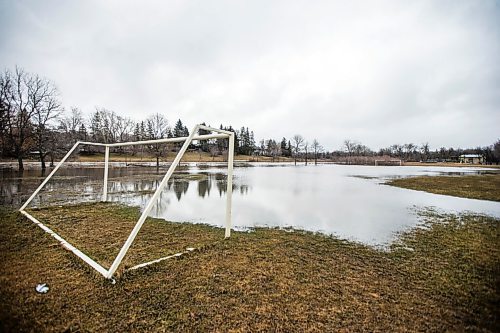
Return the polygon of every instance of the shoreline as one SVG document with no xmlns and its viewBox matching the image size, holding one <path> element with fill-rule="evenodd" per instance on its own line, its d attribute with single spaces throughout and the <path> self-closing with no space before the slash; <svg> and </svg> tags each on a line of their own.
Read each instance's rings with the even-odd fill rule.
<svg viewBox="0 0 500 333">
<path fill-rule="evenodd" d="M 454 168 L 477 168 L 497 170 L 500 169 L 500 165 L 461 164 L 459 163 L 429 163 L 407 162 L 400 165 L 388 165 L 388 167 L 431 167 Z M 135 166 L 156 167 L 156 161 L 150 160 L 116 160 L 110 159 L 109 164 L 110 167 L 120 167 Z M 264 160 L 259 161 L 244 159 L 234 159 L 235 166 L 243 164 L 251 165 L 264 164 L 272 164 L 295 165 L 293 160 L 276 161 Z M 61 168 L 95 167 L 100 168 L 104 166 L 104 161 L 84 161 L 68 161 L 63 164 Z M 225 165 L 227 161 L 217 160 L 213 161 L 209 160 L 205 160 L 197 161 L 190 160 L 186 161 L 181 161 L 181 165 Z M 362 166 L 375 167 L 374 165 L 364 164 L 348 164 L 335 162 L 327 160 L 318 160 L 318 165 Z M 14 171 L 18 171 L 18 161 L 0 161 L 0 169 L 9 169 Z M 41 170 L 41 166 L 39 161 L 30 161 L 24 161 L 24 170 Z M 160 167 L 165 167 L 170 165 L 172 161 L 160 161 Z M 305 161 L 297 161 L 297 166 L 304 166 Z M 46 162 L 49 173 L 54 167 L 49 166 L 50 162 Z M 315 166 L 314 161 L 308 162 L 308 166 Z M 55 161 L 55 166 L 60 161 Z M 385 165 L 381 165 L 378 167 L 385 167 Z"/>
</svg>

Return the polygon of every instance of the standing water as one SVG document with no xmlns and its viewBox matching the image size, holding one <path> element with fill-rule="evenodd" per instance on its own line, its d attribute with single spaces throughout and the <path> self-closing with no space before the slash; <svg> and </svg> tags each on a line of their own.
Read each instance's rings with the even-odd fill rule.
<svg viewBox="0 0 500 333">
<path fill-rule="evenodd" d="M 431 207 L 446 212 L 462 212 L 466 211 L 500 217 L 500 203 L 496 202 L 461 198 L 410 190 L 384 185 L 386 180 L 396 177 L 481 172 L 473 168 L 408 167 L 385 167 L 325 165 L 306 166 L 256 164 L 235 168 L 233 190 L 233 226 L 240 230 L 259 226 L 276 227 L 288 227 L 329 234 L 373 245 L 386 244 L 395 238 L 397 233 L 408 229 L 420 223 L 415 209 Z M 216 166 L 199 166 L 192 164 L 175 174 L 151 212 L 151 216 L 181 222 L 204 223 L 220 227 L 224 226 L 226 190 L 226 168 Z M 101 200 L 103 168 L 69 168 L 59 170 L 33 202 L 31 206 L 43 206 Z M 155 168 L 133 167 L 110 168 L 108 195 L 110 201 L 119 202 L 144 208 L 163 177 L 165 168 L 157 172 Z M 14 171 L 4 169 L 1 174 L 1 202 L 19 207 L 45 177 L 39 171 L 26 171 L 20 174 Z"/>
</svg>

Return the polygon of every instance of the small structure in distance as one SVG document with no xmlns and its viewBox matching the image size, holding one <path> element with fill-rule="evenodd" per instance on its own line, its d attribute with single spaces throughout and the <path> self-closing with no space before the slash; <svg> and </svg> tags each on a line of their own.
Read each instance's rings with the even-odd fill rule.
<svg viewBox="0 0 500 333">
<path fill-rule="evenodd" d="M 459 156 L 459 163 L 466 164 L 483 164 L 484 162 L 484 156 L 483 156 L 479 154 L 463 154 Z"/>
</svg>

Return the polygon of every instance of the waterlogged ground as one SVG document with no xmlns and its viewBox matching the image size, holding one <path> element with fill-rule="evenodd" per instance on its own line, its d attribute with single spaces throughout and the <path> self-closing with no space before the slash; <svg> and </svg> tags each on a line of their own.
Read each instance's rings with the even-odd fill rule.
<svg viewBox="0 0 500 333">
<path fill-rule="evenodd" d="M 258 226 L 288 226 L 337 235 L 370 244 L 381 244 L 394 240 L 383 249 L 307 231 L 289 232 L 280 228 L 254 228 L 252 232 L 233 232 L 231 238 L 223 239 L 223 229 L 201 224 L 168 222 L 163 219 L 206 223 L 218 226 L 223 224 L 226 181 L 223 167 L 191 165 L 176 173 L 153 212 L 161 219 L 148 218 L 117 273 L 115 285 L 109 282 L 23 216 L 11 208 L 19 206 L 44 178 L 34 170 L 23 174 L 3 170 L 2 174 L 0 216 L 0 332 L 76 331 L 123 332 L 129 331 L 168 332 L 204 331 L 397 332 L 403 331 L 428 332 L 499 332 L 500 228 L 498 202 L 456 198 L 383 185 L 387 180 L 415 175 L 437 176 L 443 172 L 476 173 L 475 169 L 323 166 L 295 167 L 291 165 L 240 167 L 235 170 L 233 220 L 242 229 Z M 51 208 L 29 208 L 30 212 L 106 267 L 110 265 L 140 213 L 139 209 L 111 203 L 67 205 L 85 201 L 99 200 L 102 189 L 102 168 L 69 168 L 61 171 L 34 202 L 34 206 Z M 109 190 L 112 201 L 143 206 L 158 184 L 164 170 L 158 173 L 152 168 L 111 168 Z M 196 248 L 186 255 L 128 272 L 124 270 L 132 265 L 184 250 L 188 246 Z M 48 283 L 48 294 L 35 293 L 37 283 Z"/>
<path fill-rule="evenodd" d="M 438 211 L 454 213 L 469 212 L 500 217 L 500 203 L 440 195 L 383 185 L 385 181 L 396 178 L 425 175 L 476 174 L 490 170 L 469 168 L 354 166 L 324 165 L 295 166 L 290 164 L 253 164 L 235 167 L 233 193 L 233 223 L 235 228 L 241 230 L 262 226 L 300 229 L 334 235 L 372 245 L 384 245 L 394 240 L 398 234 L 416 225 L 421 221 L 415 211 L 425 207 L 432 207 Z M 226 169 L 220 165 L 207 165 L 187 164 L 177 171 L 151 212 L 151 216 L 165 219 L 170 221 L 202 223 L 220 227 L 224 226 L 226 190 Z M 84 168 L 73 167 L 59 170 L 31 206 L 39 207 L 100 200 L 103 186 L 103 169 L 94 165 Z M 167 170 L 148 167 L 126 167 L 110 167 L 108 190 L 109 200 L 134 206 L 145 207 Z M 44 178 L 39 170 L 32 170 L 19 174 L 15 171 L 3 169 L 1 175 L 1 203 L 19 207 Z"/>
<path fill-rule="evenodd" d="M 500 321 L 498 316 L 500 263 L 500 224 L 498 219 L 465 214 L 442 214 L 432 210 L 418 211 L 425 224 L 403 235 L 385 251 L 357 243 L 309 232 L 288 232 L 274 228 L 256 228 L 254 232 L 233 232 L 231 238 L 223 240 L 223 230 L 198 224 L 175 223 L 149 218 L 126 258 L 122 267 L 191 246 L 198 248 L 181 257 L 129 272 L 118 271 L 115 285 L 105 280 L 71 252 L 63 250 L 56 241 L 19 213 L 0 207 L 0 304 L 0 331 L 5 332 L 253 332 L 498 332 Z M 124 224 L 131 226 L 139 214 L 137 209 L 107 203 L 58 207 L 31 211 L 46 219 L 51 227 L 72 227 L 61 230 L 68 239 L 75 242 L 100 262 L 108 265 L 122 244 L 116 237 L 125 237 Z M 50 287 L 48 294 L 38 294 L 35 290 L 36 283 L 46 283 Z"/>
</svg>

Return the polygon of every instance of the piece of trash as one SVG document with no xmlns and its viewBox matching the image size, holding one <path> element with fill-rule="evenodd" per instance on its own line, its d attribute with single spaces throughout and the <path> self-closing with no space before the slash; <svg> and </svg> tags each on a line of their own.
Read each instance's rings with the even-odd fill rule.
<svg viewBox="0 0 500 333">
<path fill-rule="evenodd" d="M 38 284 L 35 289 L 39 293 L 47 293 L 49 291 L 49 287 L 45 283 L 43 284 Z"/>
<path fill-rule="evenodd" d="M 188 251 L 194 251 L 195 249 L 196 248 L 189 247 L 185 249 Z"/>
</svg>

